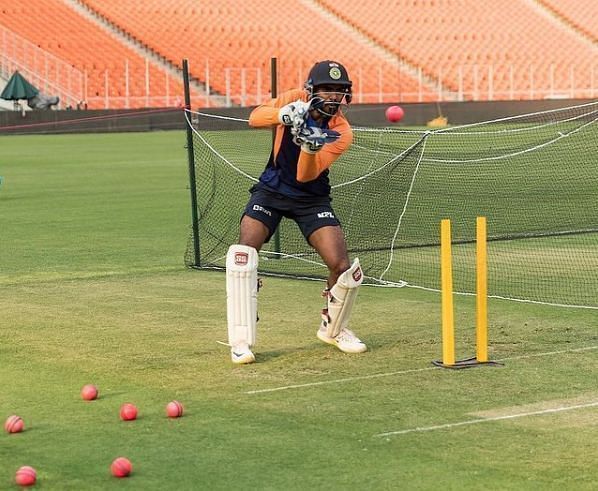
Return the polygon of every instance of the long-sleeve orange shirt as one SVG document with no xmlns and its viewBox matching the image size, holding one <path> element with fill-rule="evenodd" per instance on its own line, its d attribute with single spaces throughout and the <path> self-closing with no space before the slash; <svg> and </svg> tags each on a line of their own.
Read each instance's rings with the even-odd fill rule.
<svg viewBox="0 0 598 491">
<path fill-rule="evenodd" d="M 327 196 L 331 192 L 328 177 L 328 170 L 334 161 L 340 157 L 349 147 L 353 138 L 352 130 L 344 115 L 340 112 L 325 122 L 322 127 L 337 131 L 341 136 L 334 142 L 325 144 L 321 150 L 314 154 L 301 151 L 300 147 L 294 143 L 290 128 L 281 124 L 278 117 L 280 108 L 299 99 L 306 101 L 308 97 L 303 90 L 293 89 L 282 94 L 278 97 L 254 109 L 250 115 L 249 125 L 253 127 L 266 127 L 277 126 L 273 148 L 266 168 L 260 177 L 260 181 L 275 191 L 285 195 L 294 197 Z"/>
</svg>

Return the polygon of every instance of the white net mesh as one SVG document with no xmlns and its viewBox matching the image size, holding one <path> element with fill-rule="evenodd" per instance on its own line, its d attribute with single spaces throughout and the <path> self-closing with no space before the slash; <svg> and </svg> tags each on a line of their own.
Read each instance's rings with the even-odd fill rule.
<svg viewBox="0 0 598 491">
<path fill-rule="evenodd" d="M 488 217 L 489 291 L 492 296 L 562 305 L 598 308 L 598 177 L 598 102 L 473 124 L 432 130 L 424 129 L 354 128 L 354 144 L 331 168 L 333 207 L 343 226 L 351 257 L 359 256 L 368 284 L 439 289 L 439 224 L 442 217 L 453 221 L 455 290 L 466 293 L 475 291 L 475 217 Z M 248 190 L 266 165 L 271 146 L 271 131 L 250 129 L 246 120 L 189 112 L 189 123 L 193 129 L 200 237 L 200 265 L 194 264 L 192 249 L 187 250 L 186 264 L 196 267 L 223 268 L 227 247 L 237 241 L 239 219 L 249 196 Z M 325 279 L 328 271 L 317 254 L 311 249 L 294 223 L 283 220 L 277 240 L 272 240 L 261 253 L 260 273 Z"/>
</svg>

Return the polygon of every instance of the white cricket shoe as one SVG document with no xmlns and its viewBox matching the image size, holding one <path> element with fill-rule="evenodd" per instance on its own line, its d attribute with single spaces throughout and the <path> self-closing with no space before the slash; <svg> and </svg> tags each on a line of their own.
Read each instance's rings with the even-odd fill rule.
<svg viewBox="0 0 598 491">
<path fill-rule="evenodd" d="M 255 362 L 255 357 L 253 353 L 250 349 L 248 344 L 244 343 L 236 345 L 231 348 L 231 359 L 234 364 L 247 364 Z"/>
<path fill-rule="evenodd" d="M 344 328 L 341 331 L 337 336 L 333 338 L 328 336 L 326 326 L 321 326 L 317 332 L 317 337 L 322 341 L 331 345 L 335 346 L 340 350 L 346 353 L 361 353 L 366 351 L 367 347 L 351 330 Z"/>
</svg>

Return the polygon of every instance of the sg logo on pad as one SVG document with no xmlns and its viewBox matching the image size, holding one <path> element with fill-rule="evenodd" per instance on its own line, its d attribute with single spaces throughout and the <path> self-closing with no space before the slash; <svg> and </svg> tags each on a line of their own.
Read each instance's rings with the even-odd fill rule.
<svg viewBox="0 0 598 491">
<path fill-rule="evenodd" d="M 244 266 L 248 264 L 248 254 L 244 252 L 236 252 L 234 258 L 235 265 Z"/>
</svg>

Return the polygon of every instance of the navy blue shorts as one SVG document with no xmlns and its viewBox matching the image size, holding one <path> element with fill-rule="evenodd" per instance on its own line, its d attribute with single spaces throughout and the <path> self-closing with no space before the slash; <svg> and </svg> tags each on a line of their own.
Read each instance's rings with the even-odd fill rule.
<svg viewBox="0 0 598 491">
<path fill-rule="evenodd" d="M 270 240 L 283 217 L 295 220 L 306 240 L 316 230 L 325 226 L 340 226 L 340 222 L 335 215 L 328 197 L 315 197 L 309 201 L 302 199 L 295 199 L 255 186 L 251 190 L 251 196 L 243 214 L 260 221 L 270 230 L 266 242 Z"/>
</svg>

